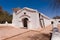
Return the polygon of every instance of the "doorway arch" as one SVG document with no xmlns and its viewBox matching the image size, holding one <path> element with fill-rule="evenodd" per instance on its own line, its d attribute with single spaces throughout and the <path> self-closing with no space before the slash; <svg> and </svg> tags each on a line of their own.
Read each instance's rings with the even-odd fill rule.
<svg viewBox="0 0 60 40">
<path fill-rule="evenodd" d="M 22 19 L 23 25 L 26 29 L 27 27 L 28 29 L 28 18 L 24 18 Z"/>
</svg>

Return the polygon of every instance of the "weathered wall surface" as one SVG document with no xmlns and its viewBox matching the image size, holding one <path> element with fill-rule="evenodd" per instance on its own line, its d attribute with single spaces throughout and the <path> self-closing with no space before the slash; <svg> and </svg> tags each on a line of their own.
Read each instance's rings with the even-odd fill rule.
<svg viewBox="0 0 60 40">
<path fill-rule="evenodd" d="M 18 13 L 13 13 L 13 17 L 12 24 L 18 27 L 24 27 L 22 19 L 23 20 L 25 18 L 29 19 L 28 20 L 28 26 L 27 24 L 29 30 L 30 29 L 34 29 L 41 28 L 39 16 L 39 12 L 37 11 L 32 10 L 34 9 L 29 9 L 27 10 L 23 8 L 24 9 L 22 9 L 18 11 L 16 12 Z M 51 25 L 50 24 L 50 18 L 49 20 L 45 18 L 43 18 L 45 26 Z M 24 13 L 25 13 L 25 14 L 24 15 Z M 44 15 L 43 14 L 43 16 L 44 16 Z"/>
<path fill-rule="evenodd" d="M 51 23 L 50 19 L 45 19 L 44 17 L 44 21 L 45 27 L 49 25 L 51 25 Z"/>
<path fill-rule="evenodd" d="M 32 12 L 25 10 L 21 11 L 19 14 L 15 15 L 17 14 L 13 13 L 13 19 L 12 24 L 19 27 L 24 27 L 23 24 L 22 19 L 27 18 L 28 18 L 28 29 L 35 29 L 40 27 L 39 20 L 39 14 L 36 12 Z M 27 14 L 24 14 L 25 13 Z"/>
</svg>

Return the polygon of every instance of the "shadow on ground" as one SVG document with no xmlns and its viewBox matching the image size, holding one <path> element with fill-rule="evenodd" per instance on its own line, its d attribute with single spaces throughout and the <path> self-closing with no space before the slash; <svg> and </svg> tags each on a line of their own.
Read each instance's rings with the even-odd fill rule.
<svg viewBox="0 0 60 40">
<path fill-rule="evenodd" d="M 27 37 L 31 40 L 50 40 L 50 34 L 37 34 L 33 36 L 29 36 Z"/>
</svg>

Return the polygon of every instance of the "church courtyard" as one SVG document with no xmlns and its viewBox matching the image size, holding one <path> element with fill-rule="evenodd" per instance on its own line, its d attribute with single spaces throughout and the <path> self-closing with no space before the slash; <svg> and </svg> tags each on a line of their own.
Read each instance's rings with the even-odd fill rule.
<svg viewBox="0 0 60 40">
<path fill-rule="evenodd" d="M 44 40 L 49 40 L 50 37 L 50 33 L 52 32 L 51 29 L 52 31 L 52 26 L 50 24 L 49 27 L 39 29 L 35 30 L 31 30 L 23 28 L 15 28 L 9 25 L 10 26 L 0 26 L 0 39 L 3 40 L 41 40 L 39 39 Z M 41 38 L 45 37 L 44 38 L 44 39 Z"/>
</svg>

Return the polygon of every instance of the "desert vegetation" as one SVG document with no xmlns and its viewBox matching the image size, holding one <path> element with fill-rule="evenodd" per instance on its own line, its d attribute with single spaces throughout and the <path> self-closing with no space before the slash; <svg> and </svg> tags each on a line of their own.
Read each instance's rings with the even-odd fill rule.
<svg viewBox="0 0 60 40">
<path fill-rule="evenodd" d="M 6 22 L 7 20 L 8 23 L 12 23 L 12 15 L 7 12 L 8 11 L 3 10 L 3 9 L 0 5 L 0 22 L 1 24 Z"/>
</svg>

